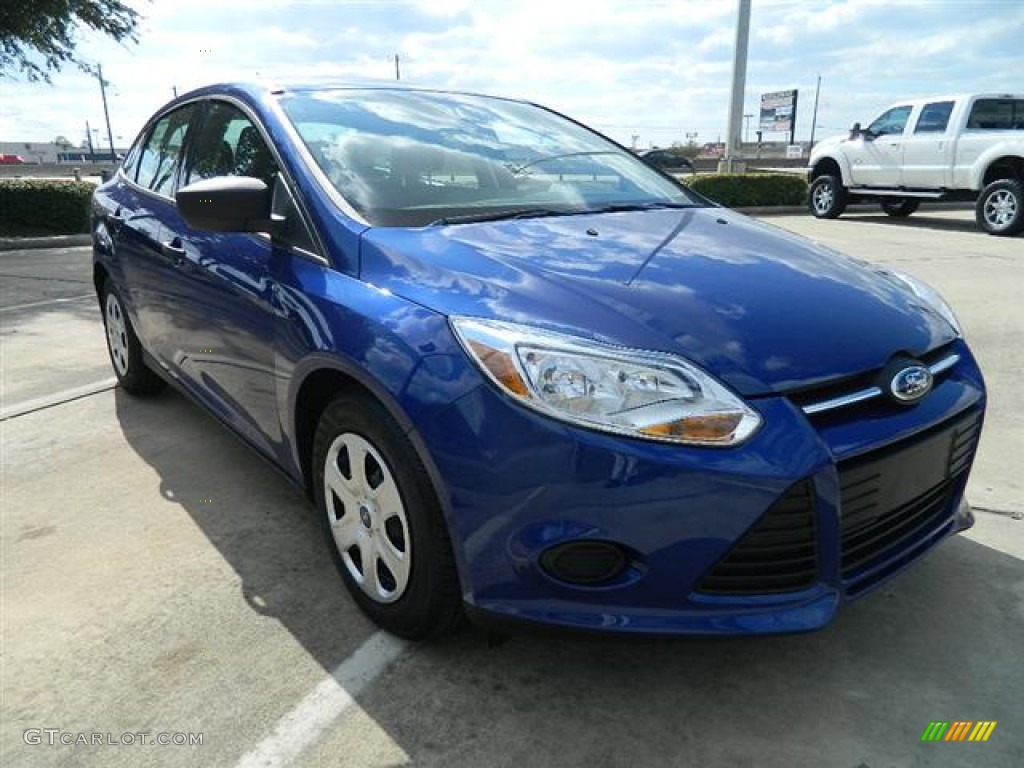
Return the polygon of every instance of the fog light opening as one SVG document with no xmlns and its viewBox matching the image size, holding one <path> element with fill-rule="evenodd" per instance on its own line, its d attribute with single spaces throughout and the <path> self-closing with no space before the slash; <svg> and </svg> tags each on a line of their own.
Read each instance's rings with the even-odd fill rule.
<svg viewBox="0 0 1024 768">
<path fill-rule="evenodd" d="M 612 581 L 621 575 L 628 565 L 628 559 L 622 547 L 610 542 L 587 540 L 578 540 L 557 545 L 543 552 L 539 560 L 540 565 L 546 574 L 557 580 L 574 585 L 595 586 Z"/>
</svg>

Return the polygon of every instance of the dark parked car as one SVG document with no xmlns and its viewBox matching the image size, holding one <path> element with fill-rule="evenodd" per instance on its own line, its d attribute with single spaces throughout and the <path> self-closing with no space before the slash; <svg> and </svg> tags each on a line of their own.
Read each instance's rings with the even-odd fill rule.
<svg viewBox="0 0 1024 768">
<path fill-rule="evenodd" d="M 695 165 L 690 158 L 665 149 L 651 149 L 639 152 L 639 156 L 649 165 L 663 171 L 673 173 L 696 173 Z"/>
<path fill-rule="evenodd" d="M 819 629 L 845 601 L 862 595 L 974 520 L 963 495 L 986 407 L 982 377 L 950 308 L 933 290 L 912 277 L 850 259 L 702 200 L 606 138 L 545 108 L 507 99 L 396 88 L 283 88 L 225 85 L 196 90 L 165 105 L 144 128 L 114 178 L 96 188 L 92 210 L 94 270 L 114 372 L 125 390 L 142 396 L 173 383 L 308 491 L 342 579 L 361 609 L 389 631 L 415 639 L 444 632 L 467 610 L 479 622 L 517 621 L 625 633 L 770 633 Z"/>
</svg>

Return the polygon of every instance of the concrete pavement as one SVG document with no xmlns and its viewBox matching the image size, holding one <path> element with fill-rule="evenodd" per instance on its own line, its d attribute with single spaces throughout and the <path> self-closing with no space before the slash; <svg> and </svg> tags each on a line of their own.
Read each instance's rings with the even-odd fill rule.
<svg viewBox="0 0 1024 768">
<path fill-rule="evenodd" d="M 621 766 L 1007 766 L 1024 765 L 1024 666 L 1019 662 L 1024 625 L 1024 523 L 1011 516 L 1024 511 L 1020 458 L 1024 454 L 1023 307 L 1024 263 L 1020 242 L 977 233 L 969 212 L 920 214 L 898 224 L 870 213 L 821 222 L 802 215 L 767 220 L 863 258 L 888 263 L 927 279 L 953 302 L 985 370 L 993 400 L 969 493 L 981 511 L 973 531 L 945 543 L 893 582 L 849 607 L 830 628 L 812 635 L 744 640 L 694 639 L 655 641 L 523 636 L 493 649 L 472 629 L 442 643 L 412 647 L 376 667 L 360 684 L 356 701 L 320 723 L 290 762 L 297 766 Z M 0 726 L 0 764 L 14 766 L 233 766 L 267 742 L 270 764 L 288 764 L 276 728 L 290 719 L 318 688 L 377 633 L 341 590 L 314 517 L 302 496 L 215 422 L 174 393 L 139 401 L 116 389 L 0 422 L 2 461 L 3 722 Z M 16 291 L 4 277 L 4 307 L 71 299 L 1 312 L 5 407 L 42 391 L 56 392 L 110 376 L 96 303 L 73 298 L 87 277 L 87 250 L 18 263 L 0 254 L 0 272 L 19 275 Z M 201 733 L 203 745 L 26 745 L 23 733 L 30 727 L 76 733 Z M 921 744 L 920 737 L 930 720 L 999 720 L 987 744 Z"/>
</svg>

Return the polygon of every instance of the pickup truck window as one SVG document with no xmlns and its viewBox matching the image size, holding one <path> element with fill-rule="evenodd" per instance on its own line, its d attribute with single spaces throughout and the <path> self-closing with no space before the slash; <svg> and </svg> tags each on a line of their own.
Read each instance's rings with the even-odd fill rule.
<svg viewBox="0 0 1024 768">
<path fill-rule="evenodd" d="M 906 125 L 907 121 L 912 110 L 910 105 L 891 108 L 880 116 L 868 127 L 868 131 L 872 134 L 876 136 L 891 134 L 902 134 Z"/>
<path fill-rule="evenodd" d="M 1024 130 L 1024 99 L 978 99 L 973 106 L 967 124 L 967 130 Z"/>
<path fill-rule="evenodd" d="M 926 104 L 923 109 L 915 127 L 914 133 L 945 132 L 955 101 L 944 101 Z"/>
</svg>

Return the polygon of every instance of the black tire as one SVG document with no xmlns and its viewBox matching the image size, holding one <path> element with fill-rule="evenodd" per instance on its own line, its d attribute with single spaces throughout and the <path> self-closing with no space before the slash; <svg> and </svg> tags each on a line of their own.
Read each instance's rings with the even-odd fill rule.
<svg viewBox="0 0 1024 768">
<path fill-rule="evenodd" d="M 436 637 L 454 630 L 462 615 L 461 593 L 452 548 L 442 509 L 420 458 L 394 419 L 378 401 L 364 394 L 346 393 L 333 400 L 323 411 L 313 442 L 313 490 L 325 537 L 337 568 L 354 601 L 375 623 L 395 635 L 414 640 Z M 391 569 L 382 553 L 385 545 L 398 553 L 407 573 Z M 345 481 L 343 491 L 328 490 L 325 480 L 330 461 L 335 484 Z M 361 451 L 363 458 L 361 471 L 353 460 Z M 364 491 L 350 494 L 349 488 L 358 488 L 362 478 Z M 363 563 L 363 553 L 369 551 L 370 568 Z M 399 505 L 393 504 L 396 489 Z"/>
<path fill-rule="evenodd" d="M 841 180 L 835 176 L 829 175 L 823 175 L 814 179 L 809 189 L 808 202 L 809 209 L 816 218 L 831 219 L 838 218 L 845 210 L 848 203 L 848 190 L 842 186 Z"/>
<path fill-rule="evenodd" d="M 166 382 L 150 369 L 145 362 L 142 348 L 120 296 L 112 281 L 107 277 L 102 287 L 100 298 L 108 351 L 115 375 L 122 388 L 132 395 L 143 396 L 157 394 L 166 387 Z"/>
<path fill-rule="evenodd" d="M 904 218 L 909 216 L 919 209 L 920 201 L 912 199 L 902 199 L 897 198 L 890 200 L 885 200 L 880 203 L 882 211 L 889 216 L 896 218 Z"/>
<path fill-rule="evenodd" d="M 978 226 L 989 234 L 1000 236 L 1013 236 L 1024 230 L 1024 183 L 1015 179 L 999 179 L 987 185 L 983 190 L 976 203 L 975 213 Z"/>
</svg>

